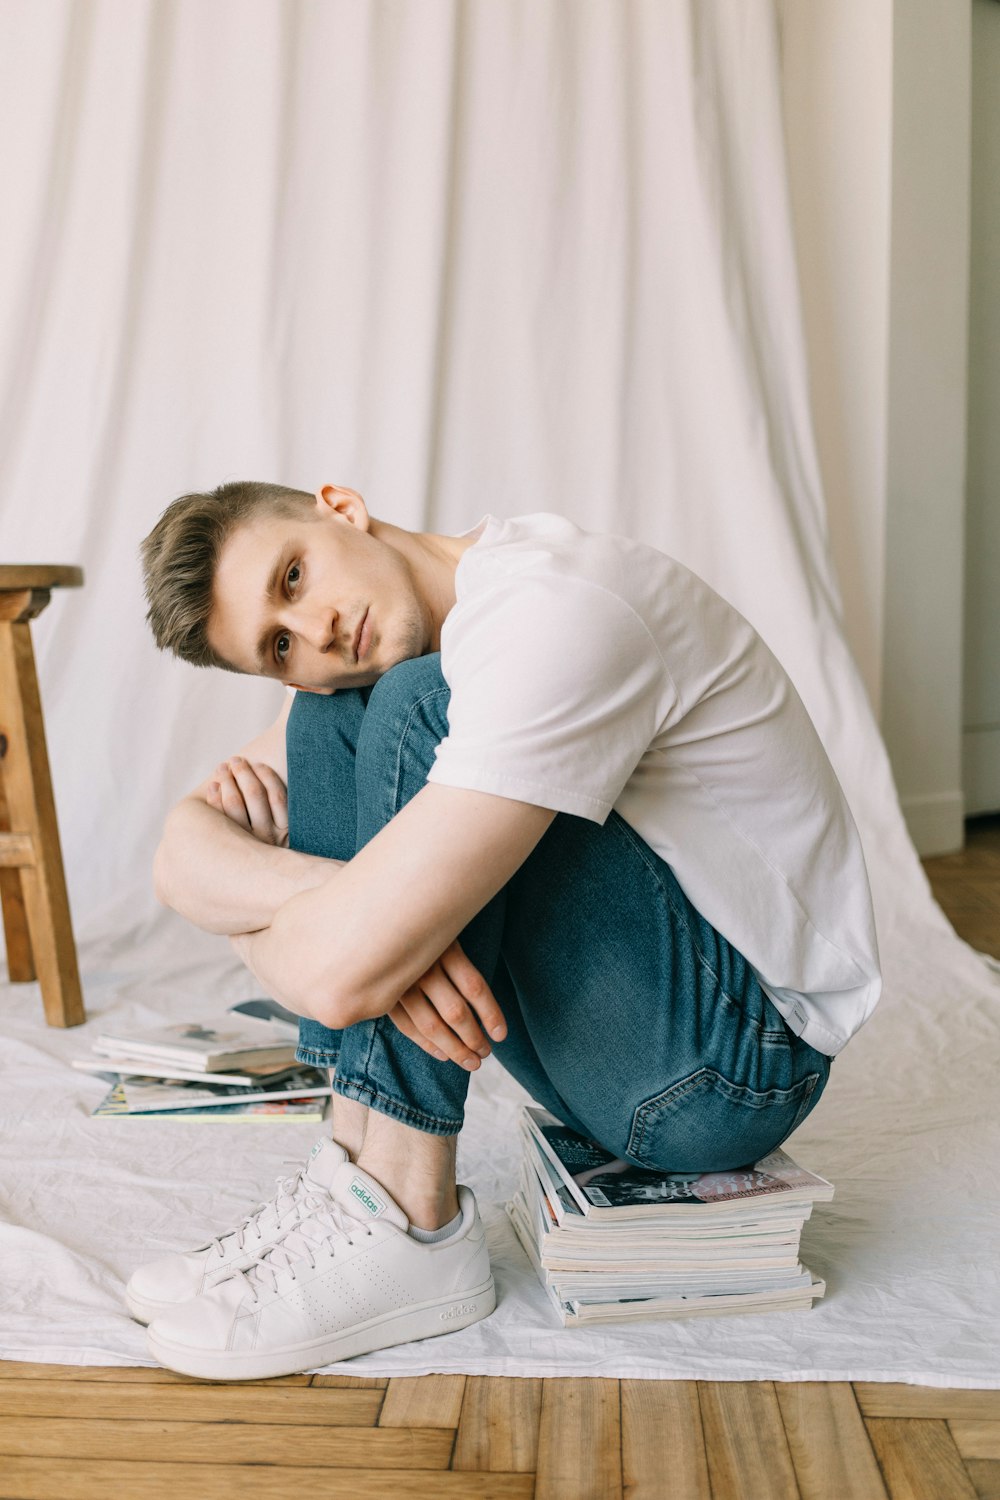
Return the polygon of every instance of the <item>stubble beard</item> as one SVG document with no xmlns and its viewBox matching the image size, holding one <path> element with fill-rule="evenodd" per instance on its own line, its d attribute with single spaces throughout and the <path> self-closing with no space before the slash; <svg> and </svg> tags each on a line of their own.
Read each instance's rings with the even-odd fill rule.
<svg viewBox="0 0 1000 1500">
<path fill-rule="evenodd" d="M 425 613 L 415 599 L 409 599 L 401 616 L 397 616 L 389 661 L 375 671 L 372 684 L 398 663 L 430 653 L 428 644 L 429 626 Z"/>
</svg>

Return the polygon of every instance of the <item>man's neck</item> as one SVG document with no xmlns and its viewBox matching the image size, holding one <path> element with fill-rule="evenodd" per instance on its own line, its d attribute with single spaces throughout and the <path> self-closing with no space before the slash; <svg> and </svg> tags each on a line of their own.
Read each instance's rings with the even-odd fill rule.
<svg viewBox="0 0 1000 1500">
<path fill-rule="evenodd" d="M 478 539 L 474 536 L 450 536 L 441 534 L 413 532 L 371 517 L 369 530 L 375 539 L 385 543 L 400 553 L 410 567 L 420 598 L 424 600 L 429 613 L 431 633 L 429 650 L 439 651 L 442 625 L 456 602 L 455 577 L 458 563 L 465 551 Z"/>
</svg>

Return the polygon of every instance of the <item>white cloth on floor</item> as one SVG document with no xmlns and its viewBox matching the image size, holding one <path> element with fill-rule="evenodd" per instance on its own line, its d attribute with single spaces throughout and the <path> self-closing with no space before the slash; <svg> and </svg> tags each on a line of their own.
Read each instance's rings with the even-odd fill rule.
<svg viewBox="0 0 1000 1500">
<path fill-rule="evenodd" d="M 835 1184 L 833 1203 L 818 1206 L 802 1230 L 802 1262 L 827 1283 L 826 1296 L 809 1311 L 582 1329 L 562 1329 L 502 1211 L 517 1174 L 516 1113 L 525 1096 L 493 1059 L 473 1079 L 466 1130 L 460 1138 L 459 1175 L 475 1189 L 486 1225 L 500 1300 L 491 1318 L 460 1332 L 372 1354 L 330 1369 L 367 1375 L 414 1375 L 435 1372 L 535 1376 L 892 1381 L 952 1387 L 1000 1387 L 1000 1282 L 994 1262 L 1000 1219 L 994 1185 L 1000 1142 L 995 1082 L 1000 1051 L 1000 981 L 976 955 L 923 913 L 891 946 L 887 980 L 895 1001 L 879 1008 L 864 1031 L 865 1043 L 845 1048 L 821 1104 L 787 1143 L 791 1155 Z M 43 1028 L 36 985 L 0 988 L 3 1129 L 0 1141 L 0 1357 L 75 1364 L 150 1364 L 142 1329 L 126 1315 L 123 1284 L 139 1261 L 170 1248 L 194 1246 L 216 1230 L 234 1225 L 328 1126 L 217 1121 L 90 1119 L 107 1085 L 68 1067 L 108 1025 L 207 1015 L 252 992 L 246 975 L 206 964 L 152 984 L 136 977 L 143 970 L 170 974 L 165 953 L 151 946 L 147 953 L 120 952 L 103 972 L 87 976 L 88 1023 L 68 1033 Z"/>
</svg>

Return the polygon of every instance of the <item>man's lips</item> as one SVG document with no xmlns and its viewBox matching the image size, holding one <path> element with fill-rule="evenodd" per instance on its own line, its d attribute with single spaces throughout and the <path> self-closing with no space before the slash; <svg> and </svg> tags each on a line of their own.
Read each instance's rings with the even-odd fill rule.
<svg viewBox="0 0 1000 1500">
<path fill-rule="evenodd" d="M 366 610 L 359 624 L 353 643 L 354 652 L 356 663 L 363 653 L 362 648 L 362 638 L 364 634 L 367 620 L 368 620 L 369 610 Z M 364 644 L 366 650 L 369 642 L 366 638 Z"/>
</svg>

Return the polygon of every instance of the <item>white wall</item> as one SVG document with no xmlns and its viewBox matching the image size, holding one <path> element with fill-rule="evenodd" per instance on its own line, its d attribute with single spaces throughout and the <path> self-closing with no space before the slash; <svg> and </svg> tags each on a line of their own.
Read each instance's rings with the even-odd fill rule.
<svg viewBox="0 0 1000 1500">
<path fill-rule="evenodd" d="M 962 846 L 961 720 L 964 517 L 968 315 L 971 8 L 969 0 L 897 0 L 894 17 L 893 160 L 887 438 L 885 617 L 883 661 L 882 727 L 911 836 L 922 853 L 942 852 Z"/>
<path fill-rule="evenodd" d="M 1000 110 L 996 96 L 1000 77 L 1000 5 L 994 0 L 973 0 L 972 30 L 971 255 L 970 259 L 969 380 L 964 689 L 963 779 L 967 813 L 1000 809 L 1000 598 L 1000 297 Z"/>
<path fill-rule="evenodd" d="M 817 442 L 830 515 L 831 544 L 843 591 L 846 631 L 880 721 L 909 830 L 921 854 L 962 847 L 961 712 L 969 201 L 970 0 L 780 0 L 786 133 Z"/>
</svg>

